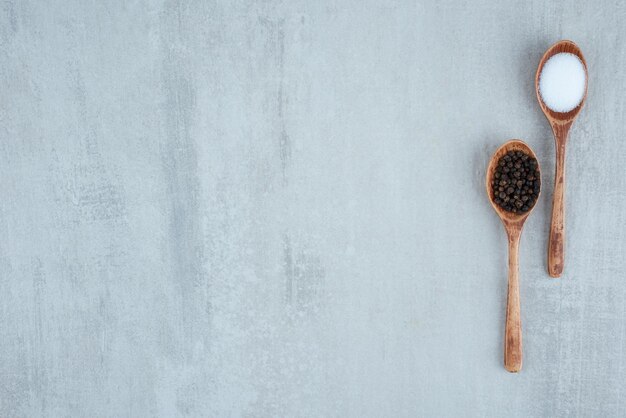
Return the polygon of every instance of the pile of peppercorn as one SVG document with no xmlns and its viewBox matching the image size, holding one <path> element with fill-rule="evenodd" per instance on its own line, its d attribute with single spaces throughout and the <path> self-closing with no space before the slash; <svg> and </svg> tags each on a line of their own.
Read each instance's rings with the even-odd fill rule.
<svg viewBox="0 0 626 418">
<path fill-rule="evenodd" d="M 500 158 L 496 167 L 492 182 L 492 191 L 494 202 L 504 210 L 515 213 L 524 213 L 531 209 L 535 204 L 539 194 L 540 188 L 540 174 L 538 168 L 538 164 L 536 159 L 520 151 L 510 151 Z"/>
</svg>

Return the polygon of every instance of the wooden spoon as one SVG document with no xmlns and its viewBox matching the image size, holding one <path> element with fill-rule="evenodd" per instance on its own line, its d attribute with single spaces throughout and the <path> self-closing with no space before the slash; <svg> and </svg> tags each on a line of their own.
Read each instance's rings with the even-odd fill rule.
<svg viewBox="0 0 626 418">
<path fill-rule="evenodd" d="M 515 213 L 506 211 L 495 203 L 491 186 L 493 178 L 499 159 L 510 151 L 520 151 L 537 159 L 535 153 L 521 140 L 510 140 L 504 144 L 495 152 L 488 165 L 486 177 L 487 194 L 492 205 L 502 222 L 506 231 L 508 239 L 509 257 L 508 289 L 505 332 L 504 363 L 506 369 L 510 372 L 519 372 L 522 366 L 522 336 L 520 310 L 519 281 L 519 266 L 518 257 L 520 237 L 523 225 L 533 208 L 524 213 Z M 538 164 L 537 170 L 541 171 Z"/>
<path fill-rule="evenodd" d="M 555 140 L 556 154 L 555 184 L 554 188 L 551 227 L 549 236 L 548 259 L 548 272 L 551 277 L 561 277 L 564 265 L 564 198 L 565 176 L 565 148 L 570 128 L 583 106 L 587 95 L 587 81 L 588 77 L 586 62 L 579 48 L 574 42 L 567 40 L 562 40 L 553 45 L 545 52 L 539 64 L 535 79 L 536 94 L 542 110 L 551 125 Z M 547 107 L 540 94 L 539 83 L 541 72 L 546 62 L 554 55 L 559 53 L 570 53 L 576 55 L 582 63 L 585 71 L 585 91 L 582 99 L 576 108 L 568 112 L 556 112 Z"/>
</svg>

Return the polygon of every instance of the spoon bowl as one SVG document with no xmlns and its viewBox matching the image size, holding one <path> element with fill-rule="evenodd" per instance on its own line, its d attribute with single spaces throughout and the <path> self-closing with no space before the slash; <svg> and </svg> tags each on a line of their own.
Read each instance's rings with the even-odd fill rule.
<svg viewBox="0 0 626 418">
<path fill-rule="evenodd" d="M 519 213 L 508 212 L 494 202 L 494 197 L 492 194 L 491 185 L 497 166 L 499 159 L 511 151 L 520 151 L 532 157 L 538 161 L 537 157 L 530 147 L 524 142 L 518 139 L 514 139 L 508 141 L 496 150 L 491 159 L 487 168 L 486 181 L 487 194 L 491 204 L 506 228 L 512 227 L 514 225 L 519 225 L 520 229 L 534 207 L 532 207 L 527 212 Z"/>
<path fill-rule="evenodd" d="M 548 271 L 551 277 L 560 277 L 564 267 L 564 199 L 565 177 L 565 148 L 570 128 L 583 107 L 587 96 L 588 76 L 586 61 L 580 49 L 574 42 L 567 40 L 562 40 L 551 46 L 544 54 L 539 63 L 535 78 L 535 84 L 537 99 L 542 110 L 551 125 L 555 140 L 556 152 L 555 179 L 551 226 L 549 237 L 548 256 Z M 584 94 L 576 107 L 567 112 L 556 112 L 548 107 L 541 96 L 540 87 L 541 74 L 546 63 L 550 58 L 559 53 L 569 53 L 575 55 L 581 61 L 585 75 L 585 83 Z"/>
<path fill-rule="evenodd" d="M 535 88 L 538 101 L 543 112 L 550 123 L 564 124 L 573 122 L 580 112 L 585 102 L 587 94 L 587 82 L 588 78 L 586 61 L 579 47 L 573 42 L 569 40 L 561 40 L 550 47 L 544 54 L 539 63 L 535 78 Z M 582 63 L 585 73 L 585 92 L 579 104 L 573 109 L 567 112 L 556 112 L 549 108 L 545 103 L 540 92 L 540 79 L 541 73 L 547 61 L 555 55 L 561 53 L 569 53 L 575 55 Z"/>
<path fill-rule="evenodd" d="M 489 163 L 486 174 L 486 184 L 488 199 L 503 223 L 508 238 L 509 260 L 507 303 L 505 330 L 504 363 L 506 369 L 510 372 L 520 372 L 522 365 L 522 335 L 520 309 L 519 282 L 519 263 L 518 258 L 520 237 L 524 223 L 535 206 L 541 192 L 540 190 L 534 205 L 527 211 L 523 213 L 515 213 L 507 211 L 495 203 L 491 187 L 499 159 L 510 151 L 521 151 L 537 160 L 537 170 L 541 173 L 540 167 L 536 156 L 529 146 L 520 140 L 510 140 L 501 146 L 494 154 Z"/>
</svg>

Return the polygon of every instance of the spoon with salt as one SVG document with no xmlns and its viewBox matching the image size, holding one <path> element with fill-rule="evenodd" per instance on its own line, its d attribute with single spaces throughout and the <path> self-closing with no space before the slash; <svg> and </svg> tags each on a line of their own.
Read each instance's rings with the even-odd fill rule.
<svg viewBox="0 0 626 418">
<path fill-rule="evenodd" d="M 556 152 L 555 184 L 554 188 L 552 214 L 548 252 L 548 271 L 551 277 L 560 277 L 564 267 L 564 198 L 565 176 L 565 148 L 569 131 L 585 102 L 587 91 L 587 65 L 582 53 L 579 48 L 574 42 L 567 40 L 562 40 L 551 46 L 544 54 L 539 64 L 535 79 L 536 94 L 541 108 L 552 128 L 555 140 Z"/>
<path fill-rule="evenodd" d="M 504 361 L 505 369 L 511 372 L 517 372 L 521 370 L 522 364 L 522 335 L 520 311 L 519 280 L 519 263 L 518 258 L 520 237 L 522 229 L 540 194 L 540 177 L 535 178 L 530 177 L 536 186 L 534 200 L 530 200 L 530 205 L 522 207 L 525 211 L 513 212 L 505 209 L 494 187 L 502 176 L 499 172 L 498 166 L 503 158 L 512 151 L 519 151 L 526 156 L 535 160 L 533 173 L 540 174 L 540 169 L 535 153 L 521 140 L 510 140 L 501 146 L 494 154 L 489 163 L 486 174 L 486 180 L 487 194 L 491 204 L 503 223 L 507 235 L 509 256 L 508 269 L 508 286 L 505 331 Z"/>
</svg>

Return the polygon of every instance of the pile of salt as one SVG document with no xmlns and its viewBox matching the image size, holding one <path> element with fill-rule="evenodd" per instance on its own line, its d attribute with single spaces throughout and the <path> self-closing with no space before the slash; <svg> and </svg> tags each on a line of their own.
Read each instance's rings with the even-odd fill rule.
<svg viewBox="0 0 626 418">
<path fill-rule="evenodd" d="M 586 76 L 584 66 L 580 60 L 576 55 L 569 53 L 558 53 L 547 60 L 540 74 L 539 83 L 539 91 L 544 103 L 553 111 L 563 113 L 568 112 L 576 108 L 583 98 L 586 90 Z"/>
</svg>

